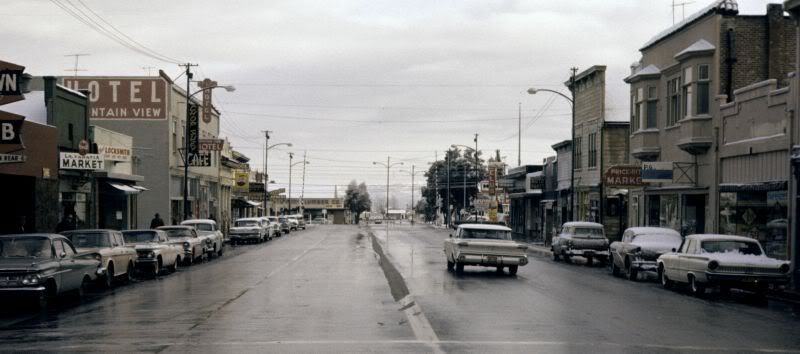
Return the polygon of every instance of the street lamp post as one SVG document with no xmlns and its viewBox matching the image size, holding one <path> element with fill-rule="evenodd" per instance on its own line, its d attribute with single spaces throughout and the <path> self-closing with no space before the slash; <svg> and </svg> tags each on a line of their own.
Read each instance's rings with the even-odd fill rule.
<svg viewBox="0 0 800 354">
<path fill-rule="evenodd" d="M 549 92 L 560 96 L 569 101 L 571 108 L 572 123 L 571 124 L 571 140 L 572 152 L 570 176 L 570 195 L 569 212 L 571 220 L 575 220 L 574 210 L 575 198 L 574 172 L 575 168 L 575 148 L 576 150 L 575 141 L 575 92 L 574 88 L 575 80 L 575 73 L 578 68 L 572 68 L 571 87 L 570 89 L 572 97 L 569 97 L 562 93 L 554 90 L 531 88 L 527 91 L 529 94 L 533 95 L 539 92 Z"/>
<path fill-rule="evenodd" d="M 283 146 L 292 147 L 292 143 L 280 143 L 269 145 L 269 140 L 271 131 L 265 131 L 265 150 L 264 173 L 264 197 L 265 215 L 270 217 L 269 200 L 269 193 L 267 189 L 269 183 L 268 166 L 268 151 L 273 148 L 279 146 Z"/>
<path fill-rule="evenodd" d="M 388 253 L 389 247 L 389 224 L 388 220 L 389 202 L 389 184 L 390 168 L 399 165 L 403 165 L 403 162 L 391 163 L 389 155 L 387 158 L 387 163 L 373 161 L 373 165 L 378 165 L 385 166 L 387 170 L 386 195 L 386 207 L 384 215 L 384 220 L 386 224 L 386 248 Z"/>
<path fill-rule="evenodd" d="M 289 169 L 289 185 L 288 206 L 288 212 L 291 213 L 292 211 L 291 203 L 292 179 L 292 169 L 295 165 L 304 164 L 309 164 L 310 162 L 304 160 L 296 163 L 292 164 L 293 153 L 289 153 L 290 158 Z"/>
<path fill-rule="evenodd" d="M 414 182 L 416 173 L 419 173 L 423 171 L 416 171 L 415 173 L 415 165 L 412 165 L 412 168 L 410 174 L 412 179 L 411 190 L 411 210 L 412 208 L 411 222 L 412 226 L 414 225 L 415 221 L 415 211 L 414 196 L 415 188 Z M 399 170 L 402 172 L 409 173 L 408 171 L 404 170 Z"/>
<path fill-rule="evenodd" d="M 186 95 L 186 111 L 184 131 L 183 161 L 184 163 L 183 196 L 183 220 L 187 219 L 191 209 L 188 200 L 188 192 L 189 156 L 188 146 L 189 144 L 189 126 L 188 122 L 190 114 L 191 99 L 197 94 L 208 90 L 212 90 L 218 88 L 224 88 L 226 91 L 231 92 L 235 91 L 235 87 L 228 85 L 219 85 L 204 87 L 190 94 L 190 86 L 193 75 L 190 70 L 192 64 L 186 64 L 186 74 L 187 78 Z"/>
</svg>

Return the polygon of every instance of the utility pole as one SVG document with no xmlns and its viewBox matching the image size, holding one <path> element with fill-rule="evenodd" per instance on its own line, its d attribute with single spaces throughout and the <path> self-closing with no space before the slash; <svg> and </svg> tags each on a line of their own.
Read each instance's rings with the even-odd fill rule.
<svg viewBox="0 0 800 354">
<path fill-rule="evenodd" d="M 69 71 L 73 72 L 73 76 L 77 78 L 77 73 L 80 71 L 87 71 L 84 69 L 79 69 L 78 65 L 79 61 L 79 58 L 83 56 L 88 56 L 91 54 L 81 53 L 75 53 L 77 54 L 73 54 L 63 55 L 66 57 L 74 57 L 74 65 L 72 69 L 65 69 L 65 71 Z"/>
<path fill-rule="evenodd" d="M 575 211 L 576 200 L 575 199 L 575 188 L 576 190 L 574 172 L 576 163 L 575 158 L 576 154 L 575 133 L 576 106 L 575 97 L 575 78 L 578 68 L 576 67 L 571 67 L 570 89 L 572 100 L 572 125 L 571 130 L 572 140 L 571 144 L 572 148 L 572 152 L 570 176 L 571 181 L 570 188 L 570 210 L 571 220 L 576 220 Z"/>
<path fill-rule="evenodd" d="M 676 7 L 680 6 L 682 9 L 682 20 L 685 19 L 685 5 L 690 4 L 695 2 L 693 1 L 685 1 L 680 3 L 676 3 L 675 0 L 672 0 L 672 6 L 671 4 L 672 10 L 672 16 L 673 24 L 675 24 L 675 11 Z"/>
<path fill-rule="evenodd" d="M 186 63 L 179 65 L 185 67 L 186 81 L 186 89 L 185 93 L 186 101 L 186 105 L 184 125 L 184 139 L 183 156 L 184 168 L 183 191 L 183 220 L 187 219 L 190 213 L 190 208 L 188 198 L 188 194 L 189 190 L 188 185 L 189 158 L 188 154 L 189 134 L 189 120 L 191 100 L 190 93 L 190 86 L 193 75 L 191 72 L 191 67 L 199 65 L 197 64 Z"/>
<path fill-rule="evenodd" d="M 467 211 L 466 187 L 467 185 L 467 173 L 468 163 L 466 158 L 463 170 L 463 175 L 462 196 L 462 205 L 465 212 Z"/>
<path fill-rule="evenodd" d="M 414 223 L 415 212 L 414 195 L 414 187 L 415 169 L 415 165 L 412 165 L 411 174 L 412 180 L 411 201 L 411 208 L 412 212 L 411 219 L 411 224 L 413 227 Z"/>
<path fill-rule="evenodd" d="M 477 224 L 478 220 L 478 216 L 477 201 L 480 181 L 479 174 L 478 146 L 478 133 L 475 133 L 475 139 L 474 137 L 475 147 L 475 167 L 476 181 L 475 208 L 474 206 L 475 221 Z M 466 191 L 466 184 L 465 189 Z"/>
<path fill-rule="evenodd" d="M 450 207 L 450 169 L 451 151 L 449 148 L 445 157 L 447 164 L 447 184 L 446 207 L 446 224 L 449 229 L 451 224 Z"/>
<path fill-rule="evenodd" d="M 292 185 L 292 165 L 293 153 L 290 152 L 289 155 L 289 185 L 288 204 L 288 213 L 291 214 L 291 209 L 292 211 L 291 205 Z"/>
<path fill-rule="evenodd" d="M 519 102 L 518 105 L 518 166 L 521 166 L 521 102 Z"/>
<path fill-rule="evenodd" d="M 306 163 L 307 165 L 306 156 L 306 151 L 304 151 L 303 158 L 303 167 L 302 184 L 301 188 L 300 207 L 301 217 L 305 218 L 304 217 L 303 212 L 304 214 L 304 191 L 305 179 Z"/>
<path fill-rule="evenodd" d="M 391 163 L 390 162 L 390 158 L 391 157 L 387 156 L 387 173 L 386 194 L 386 207 L 385 212 L 384 219 L 387 220 L 387 236 L 388 234 L 388 221 L 389 201 L 389 176 Z"/>
<path fill-rule="evenodd" d="M 264 176 L 264 213 L 266 216 L 270 216 L 268 187 L 269 183 L 268 166 L 268 160 L 269 140 L 271 131 L 266 130 L 262 131 L 265 135 L 265 145 Z"/>
<path fill-rule="evenodd" d="M 435 196 L 435 203 L 436 209 L 435 207 L 436 212 L 435 219 L 436 217 L 437 227 L 438 225 L 438 214 L 440 211 L 440 204 L 439 200 L 440 200 L 439 194 L 440 192 L 438 186 L 438 181 L 439 177 L 438 172 L 438 151 L 435 151 L 435 158 L 434 162 L 435 166 L 435 191 L 436 189 Z"/>
</svg>

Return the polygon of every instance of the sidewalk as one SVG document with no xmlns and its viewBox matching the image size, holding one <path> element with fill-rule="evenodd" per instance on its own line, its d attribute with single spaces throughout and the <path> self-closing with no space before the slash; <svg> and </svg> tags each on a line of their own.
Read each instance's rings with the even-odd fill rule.
<svg viewBox="0 0 800 354">
<path fill-rule="evenodd" d="M 552 253 L 549 246 L 531 244 L 527 244 L 528 246 L 528 251 L 542 257 L 552 257 Z"/>
</svg>

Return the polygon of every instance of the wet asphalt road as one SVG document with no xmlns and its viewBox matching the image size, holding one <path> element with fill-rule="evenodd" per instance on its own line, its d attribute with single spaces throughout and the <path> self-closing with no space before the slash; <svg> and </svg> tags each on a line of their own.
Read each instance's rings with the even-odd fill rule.
<svg viewBox="0 0 800 354">
<path fill-rule="evenodd" d="M 0 308 L 0 351 L 159 352 L 502 352 L 589 352 L 800 351 L 800 309 L 781 303 L 757 304 L 741 293 L 728 298 L 697 299 L 676 291 L 665 291 L 654 283 L 634 283 L 608 276 L 603 268 L 567 265 L 531 255 L 531 264 L 521 268 L 517 276 L 497 275 L 493 269 L 469 268 L 460 277 L 446 271 L 441 245 L 448 232 L 424 226 L 392 225 L 388 249 L 385 243 L 385 227 L 319 225 L 263 244 L 229 247 L 223 257 L 152 280 L 139 281 L 110 290 L 94 290 L 80 302 L 66 300 L 46 313 L 6 304 Z"/>
</svg>

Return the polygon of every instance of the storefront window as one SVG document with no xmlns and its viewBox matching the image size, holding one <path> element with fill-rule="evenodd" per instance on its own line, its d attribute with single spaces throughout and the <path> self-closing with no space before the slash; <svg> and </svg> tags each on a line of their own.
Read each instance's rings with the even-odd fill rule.
<svg viewBox="0 0 800 354">
<path fill-rule="evenodd" d="M 678 211 L 679 195 L 653 195 L 648 197 L 648 226 L 666 227 L 676 230 L 680 230 L 680 221 Z"/>
<path fill-rule="evenodd" d="M 788 259 L 788 248 L 787 191 L 748 191 L 746 192 L 728 192 L 720 193 L 720 232 L 727 234 L 751 237 L 759 241 L 768 256 L 781 259 Z"/>
</svg>

